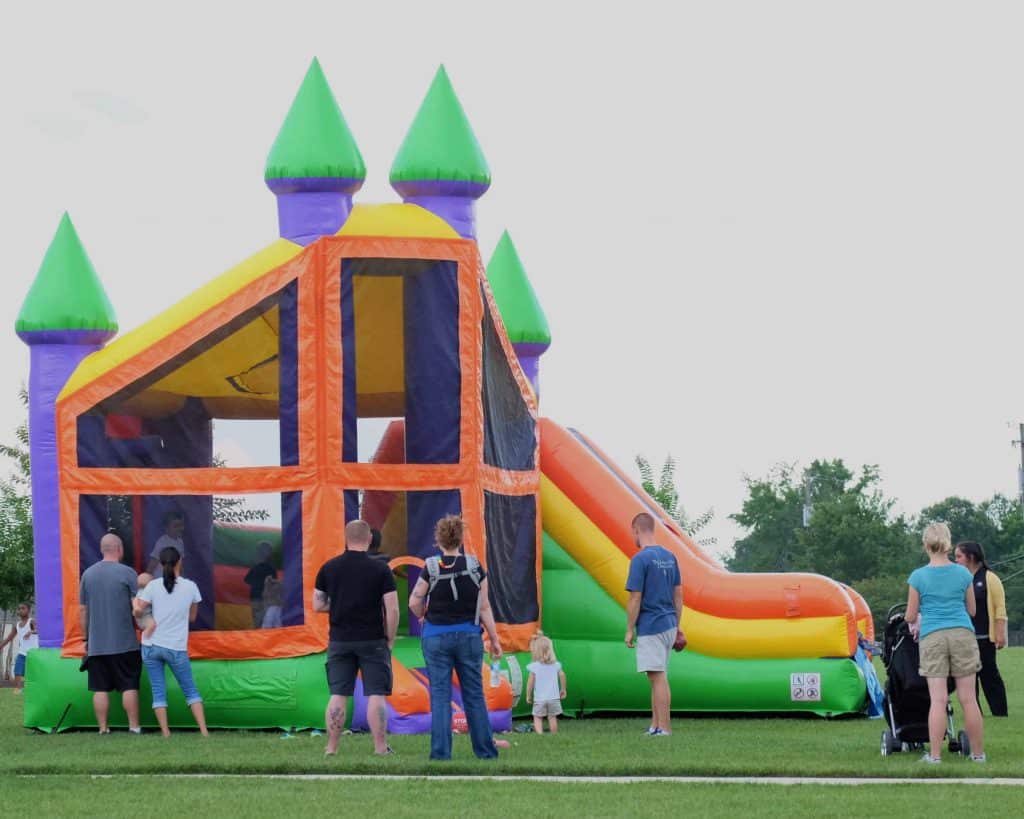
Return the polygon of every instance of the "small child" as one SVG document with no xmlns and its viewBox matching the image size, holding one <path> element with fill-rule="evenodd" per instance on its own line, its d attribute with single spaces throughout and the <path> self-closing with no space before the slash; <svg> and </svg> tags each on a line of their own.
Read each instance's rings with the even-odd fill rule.
<svg viewBox="0 0 1024 819">
<path fill-rule="evenodd" d="M 272 628 L 278 628 L 282 626 L 283 587 L 282 582 L 274 577 L 267 577 L 264 583 L 263 598 L 265 609 L 261 628 L 265 629 Z"/>
<path fill-rule="evenodd" d="M 547 717 L 550 732 L 555 734 L 558 730 L 557 717 L 563 713 L 561 702 L 566 696 L 566 676 L 555 656 L 552 641 L 539 630 L 530 641 L 532 661 L 527 667 L 529 674 L 526 693 L 526 703 L 533 703 L 533 717 L 534 731 L 539 734 L 543 734 L 543 717 Z"/>
<path fill-rule="evenodd" d="M 145 603 L 144 609 L 141 613 L 136 615 L 135 620 L 136 626 L 141 630 L 141 637 L 143 642 L 148 641 L 152 636 L 155 631 L 157 624 L 151 613 L 151 604 Z M 154 578 L 151 574 L 145 572 L 138 574 L 138 590 L 140 591 L 146 587 Z"/>
</svg>

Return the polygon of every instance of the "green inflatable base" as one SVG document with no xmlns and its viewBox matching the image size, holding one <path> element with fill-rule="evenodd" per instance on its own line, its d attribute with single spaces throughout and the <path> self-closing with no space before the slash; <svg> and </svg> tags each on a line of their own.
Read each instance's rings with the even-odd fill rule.
<svg viewBox="0 0 1024 819">
<path fill-rule="evenodd" d="M 325 671 L 325 653 L 300 657 L 263 660 L 192 660 L 193 675 L 203 699 L 207 723 L 211 728 L 304 730 L 324 727 L 324 713 L 329 696 Z M 28 653 L 24 699 L 24 726 L 46 731 L 96 727 L 91 694 L 87 689 L 87 675 L 79 670 L 80 660 L 61 658 L 59 649 L 36 649 Z M 176 682 L 168 673 L 168 721 L 172 728 L 195 728 L 195 723 Z M 424 667 L 419 639 L 399 637 L 393 654 L 397 660 L 410 667 Z M 140 721 L 143 726 L 156 727 L 148 675 L 144 668 L 140 688 Z M 114 727 L 128 727 L 118 693 L 111 694 L 110 724 Z M 351 717 L 351 701 L 347 713 Z"/>
<path fill-rule="evenodd" d="M 828 716 L 859 713 L 864 710 L 866 690 L 862 672 L 851 659 L 744 660 L 715 658 L 687 651 L 671 655 L 669 673 L 673 712 L 800 712 Z M 624 644 L 590 640 L 561 639 L 556 642 L 556 655 L 566 671 L 568 695 L 562 706 L 568 713 L 623 712 L 650 713 L 650 687 L 645 674 L 636 672 L 635 650 L 628 649 Z M 531 712 L 521 698 L 513 709 L 514 716 L 525 716 Z M 517 655 L 525 679 L 529 655 Z"/>
<path fill-rule="evenodd" d="M 255 729 L 261 728 L 302 729 L 324 726 L 324 711 L 328 697 L 323 654 L 302 657 L 268 660 L 197 660 L 192 663 L 193 675 L 204 700 L 204 707 L 208 725 L 213 728 Z M 28 653 L 24 698 L 24 726 L 47 731 L 96 727 L 91 694 L 87 689 L 87 675 L 79 670 L 80 660 L 61 658 L 59 649 L 36 649 Z M 168 675 L 168 720 L 172 728 L 195 728 L 195 722 L 175 681 Z M 144 669 L 140 689 L 140 718 L 143 726 L 156 727 L 148 676 Z M 110 723 L 112 727 L 127 727 L 126 716 L 116 692 L 111 695 Z"/>
<path fill-rule="evenodd" d="M 779 660 L 728 660 L 686 652 L 672 656 L 669 674 L 674 712 L 810 712 L 825 716 L 861 712 L 866 690 L 860 669 L 849 659 Z M 329 696 L 324 669 L 324 653 L 302 657 L 267 660 L 197 660 L 192 663 L 194 677 L 203 697 L 208 725 L 213 728 L 301 730 L 324 727 L 324 711 Z M 635 653 L 621 644 L 589 640 L 560 640 L 556 649 L 568 674 L 568 696 L 563 705 L 569 715 L 603 712 L 650 712 L 650 690 L 645 675 L 635 672 Z M 24 697 L 24 726 L 46 731 L 96 727 L 91 695 L 77 659 L 64 659 L 56 649 L 37 649 L 29 652 Z M 502 669 L 509 675 L 516 697 L 513 716 L 527 716 L 531 713 L 523 695 L 530 655 L 517 653 L 502 659 Z M 172 728 L 192 728 L 196 725 L 177 685 L 168 679 L 168 719 Z M 395 658 L 410 668 L 424 667 L 418 639 L 404 638 L 396 643 Z M 792 675 L 818 674 L 819 683 L 811 692 L 820 699 L 793 698 Z M 155 727 L 148 677 L 144 670 L 140 690 L 140 715 L 143 726 Z M 126 717 L 115 692 L 109 720 L 112 727 L 127 727 Z"/>
</svg>

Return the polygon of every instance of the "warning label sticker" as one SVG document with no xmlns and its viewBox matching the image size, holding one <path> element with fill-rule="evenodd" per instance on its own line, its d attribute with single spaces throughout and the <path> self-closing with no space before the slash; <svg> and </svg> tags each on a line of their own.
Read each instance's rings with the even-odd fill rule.
<svg viewBox="0 0 1024 819">
<path fill-rule="evenodd" d="M 821 685 L 820 674 L 816 673 L 794 673 L 790 675 L 791 701 L 821 701 Z"/>
</svg>

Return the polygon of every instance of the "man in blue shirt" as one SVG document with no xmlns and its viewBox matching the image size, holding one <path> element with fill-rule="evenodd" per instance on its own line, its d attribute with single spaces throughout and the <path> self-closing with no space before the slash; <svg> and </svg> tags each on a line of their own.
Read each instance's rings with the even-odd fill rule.
<svg viewBox="0 0 1024 819">
<path fill-rule="evenodd" d="M 671 694 L 667 673 L 669 654 L 678 636 L 684 636 L 680 626 L 683 603 L 680 571 L 674 555 L 655 542 L 655 520 L 650 514 L 644 512 L 635 516 L 632 522 L 633 539 L 641 551 L 631 559 L 626 586 L 629 596 L 627 603 L 627 626 L 624 643 L 631 649 L 636 645 L 637 671 L 647 674 L 652 689 L 652 722 L 647 734 L 653 736 L 671 736 L 670 720 Z"/>
</svg>

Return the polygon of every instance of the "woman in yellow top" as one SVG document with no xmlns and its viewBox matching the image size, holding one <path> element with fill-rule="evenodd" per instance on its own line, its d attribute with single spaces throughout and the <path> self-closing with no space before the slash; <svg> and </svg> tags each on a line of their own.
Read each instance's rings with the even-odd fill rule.
<svg viewBox="0 0 1024 819">
<path fill-rule="evenodd" d="M 978 678 L 993 717 L 1008 717 L 1007 700 L 1005 686 L 997 667 L 996 650 L 1006 647 L 1008 638 L 1008 622 L 1003 585 L 997 575 L 989 568 L 981 544 L 971 541 L 957 543 L 955 550 L 955 560 L 973 574 L 973 585 L 977 606 L 973 620 L 982 666 Z"/>
</svg>

